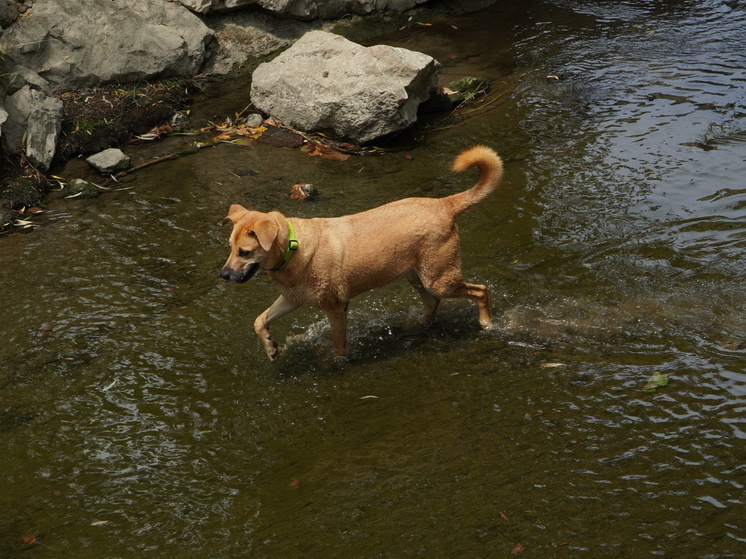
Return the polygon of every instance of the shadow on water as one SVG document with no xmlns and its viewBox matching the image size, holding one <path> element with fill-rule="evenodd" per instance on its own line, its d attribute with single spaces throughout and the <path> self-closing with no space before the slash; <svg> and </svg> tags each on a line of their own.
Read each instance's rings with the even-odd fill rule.
<svg viewBox="0 0 746 559">
<path fill-rule="evenodd" d="M 489 77 L 495 86 L 489 97 L 430 130 L 408 150 L 336 162 L 264 145 L 223 145 L 145 169 L 95 200 L 59 199 L 37 219 L 42 226 L 29 234 L 0 237 L 0 303 L 5 319 L 0 331 L 0 556 L 75 557 L 501 557 L 517 551 L 540 557 L 742 557 L 746 539 L 743 496 L 746 387 L 746 189 L 746 47 L 743 42 L 746 8 L 737 2 L 531 0 L 520 4 L 501 2 L 482 12 L 388 34 L 380 42 L 423 50 L 446 62 L 444 81 L 472 73 Z M 227 229 L 218 225 L 231 202 L 303 217 L 344 215 L 407 196 L 445 196 L 470 185 L 474 175 L 453 176 L 448 166 L 455 153 L 477 142 L 492 145 L 506 158 L 506 179 L 498 194 L 460 218 L 465 276 L 490 286 L 495 330 L 481 332 L 472 303 L 444 301 L 434 325 L 422 325 L 420 302 L 409 285 L 395 284 L 350 303 L 350 361 L 334 360 L 327 323 L 320 312 L 304 308 L 272 325 L 283 354 L 279 363 L 269 363 L 252 331 L 253 319 L 278 296 L 266 275 L 240 286 L 223 282 L 218 273 L 227 253 Z M 190 141 L 175 137 L 161 144 L 128 149 L 136 164 Z M 282 197 L 296 183 L 314 183 L 322 194 L 313 204 Z M 647 386 L 664 375 L 667 386 Z"/>
</svg>

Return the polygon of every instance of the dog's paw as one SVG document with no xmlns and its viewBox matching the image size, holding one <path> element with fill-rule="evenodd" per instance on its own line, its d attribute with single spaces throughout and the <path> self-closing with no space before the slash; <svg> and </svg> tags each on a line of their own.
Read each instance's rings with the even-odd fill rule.
<svg viewBox="0 0 746 559">
<path fill-rule="evenodd" d="M 280 355 L 278 345 L 275 341 L 271 341 L 267 348 L 267 354 L 270 360 L 274 362 L 278 360 Z"/>
<path fill-rule="evenodd" d="M 267 349 L 267 358 L 268 356 L 270 361 L 277 361 L 280 357 L 280 351 L 276 344 L 275 343 L 273 348 Z"/>
</svg>

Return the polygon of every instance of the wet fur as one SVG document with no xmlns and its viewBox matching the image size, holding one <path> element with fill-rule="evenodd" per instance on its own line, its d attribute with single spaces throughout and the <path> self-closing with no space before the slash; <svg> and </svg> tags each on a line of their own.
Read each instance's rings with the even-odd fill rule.
<svg viewBox="0 0 746 559">
<path fill-rule="evenodd" d="M 300 247 L 284 268 L 273 271 L 282 261 L 288 241 L 287 217 L 278 212 L 263 213 L 249 210 L 238 204 L 232 206 L 225 220 L 234 223 L 230 241 L 231 253 L 221 272 L 224 279 L 241 283 L 247 281 L 261 268 L 266 269 L 281 293 L 280 297 L 255 320 L 254 327 L 271 361 L 278 358 L 280 352 L 269 331 L 270 323 L 305 304 L 322 309 L 329 319 L 335 352 L 342 357 L 348 353 L 346 334 L 348 301 L 357 295 L 405 277 L 421 295 L 426 320 L 433 317 L 442 298 L 469 298 L 477 304 L 480 324 L 484 329 L 491 326 L 488 291 L 485 285 L 464 282 L 461 271 L 459 236 L 455 218 L 471 206 L 482 201 L 496 189 L 503 176 L 503 160 L 492 150 L 484 146 L 475 146 L 455 157 L 452 168 L 457 172 L 476 166 L 480 173 L 477 183 L 468 190 L 443 198 L 405 198 L 361 213 L 335 218 L 291 219 Z"/>
</svg>

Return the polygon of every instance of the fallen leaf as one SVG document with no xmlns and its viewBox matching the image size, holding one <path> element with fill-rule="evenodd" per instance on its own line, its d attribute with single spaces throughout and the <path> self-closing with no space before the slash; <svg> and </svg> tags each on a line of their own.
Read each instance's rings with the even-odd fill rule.
<svg viewBox="0 0 746 559">
<path fill-rule="evenodd" d="M 508 519 L 507 515 L 504 514 L 506 513 L 500 512 L 499 514 L 501 519 L 505 520 L 509 520 Z"/>
<path fill-rule="evenodd" d="M 513 549 L 511 550 L 511 554 L 517 554 L 522 552 L 526 550 L 525 546 L 523 546 L 523 545 L 519 543 L 514 545 Z"/>
<path fill-rule="evenodd" d="M 343 161 L 347 161 L 352 156 L 349 154 L 347 154 L 328 148 L 322 152 L 321 157 L 327 159 L 332 160 Z"/>
<path fill-rule="evenodd" d="M 301 483 L 299 479 L 297 478 L 295 478 L 290 481 L 290 487 L 295 488 L 295 489 L 299 488 Z"/>
<path fill-rule="evenodd" d="M 21 539 L 21 543 L 25 545 L 32 545 L 37 543 L 37 534 L 31 534 L 26 536 Z"/>
<path fill-rule="evenodd" d="M 565 363 L 557 362 L 546 362 L 548 363 L 544 363 L 540 364 L 540 367 L 549 368 L 553 368 L 566 366 L 566 364 Z"/>
<path fill-rule="evenodd" d="M 318 194 L 315 188 L 312 184 L 304 183 L 306 184 L 296 184 L 291 187 L 291 191 L 290 198 L 295 199 L 301 200 L 305 200 L 314 196 Z"/>
<path fill-rule="evenodd" d="M 317 144 L 309 144 L 302 149 L 311 156 L 320 156 L 323 158 L 332 160 L 345 161 L 352 157 L 348 154 L 345 154 L 323 145 Z"/>
</svg>

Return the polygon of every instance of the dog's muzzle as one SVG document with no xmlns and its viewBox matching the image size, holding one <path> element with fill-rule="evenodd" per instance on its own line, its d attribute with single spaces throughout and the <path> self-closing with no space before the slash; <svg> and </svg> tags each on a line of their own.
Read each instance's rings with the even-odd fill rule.
<svg viewBox="0 0 746 559">
<path fill-rule="evenodd" d="M 253 262 L 244 268 L 238 271 L 224 267 L 221 271 L 221 278 L 227 281 L 234 281 L 238 283 L 243 283 L 249 280 L 256 274 L 260 267 L 259 262 Z"/>
</svg>

